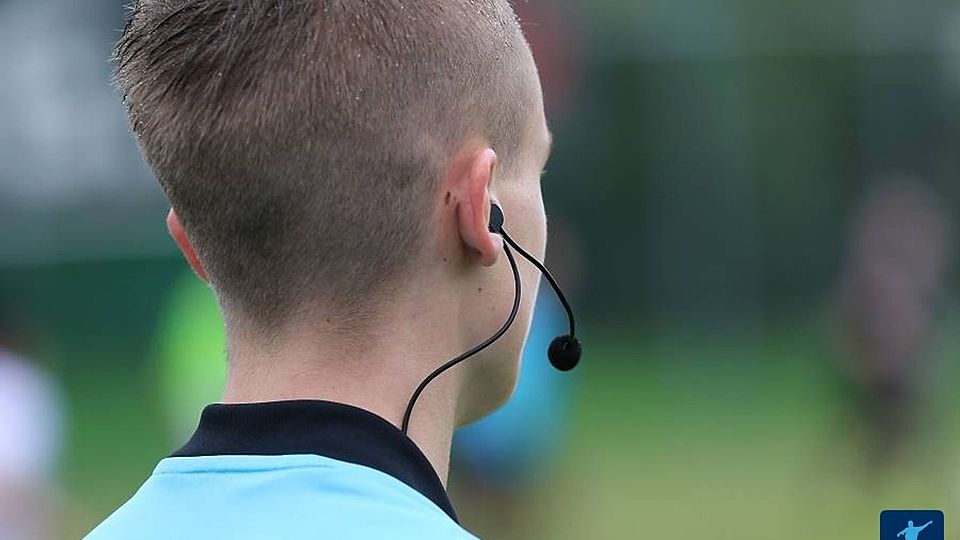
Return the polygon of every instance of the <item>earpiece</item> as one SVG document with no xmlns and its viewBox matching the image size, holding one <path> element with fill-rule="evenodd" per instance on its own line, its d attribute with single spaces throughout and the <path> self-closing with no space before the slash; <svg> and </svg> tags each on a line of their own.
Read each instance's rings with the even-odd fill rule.
<svg viewBox="0 0 960 540">
<path fill-rule="evenodd" d="M 491 233 L 502 234 L 502 231 L 504 223 L 504 215 L 502 209 L 495 203 L 491 203 L 489 229 Z"/>
<path fill-rule="evenodd" d="M 582 354 L 582 347 L 575 335 L 574 317 L 571 307 L 556 281 L 544 265 L 528 253 L 511 238 L 504 228 L 505 219 L 503 211 L 497 203 L 491 203 L 489 229 L 491 233 L 500 234 L 504 240 L 504 249 L 514 277 L 515 287 L 513 307 L 507 320 L 496 333 L 486 340 L 468 351 L 442 365 L 425 378 L 416 389 L 409 401 L 402 420 L 401 429 L 404 434 L 408 432 L 410 418 L 416 402 L 428 384 L 449 369 L 480 352 L 502 337 L 514 322 L 519 310 L 521 295 L 521 281 L 515 258 L 510 248 L 515 250 L 538 269 L 547 280 L 557 295 L 567 314 L 570 334 L 554 338 L 546 353 L 552 366 L 561 371 L 570 371 L 578 365 Z"/>
<path fill-rule="evenodd" d="M 569 334 L 555 338 L 549 347 L 547 353 L 550 364 L 559 371 L 570 371 L 578 365 L 582 355 L 582 347 L 580 342 L 575 336 L 575 323 L 572 309 L 558 283 L 545 266 L 520 247 L 507 233 L 504 227 L 504 213 L 497 203 L 491 203 L 490 228 L 491 232 L 499 233 L 509 245 L 538 269 L 551 286 L 566 311 L 570 330 Z M 514 277 L 519 281 L 519 275 Z"/>
</svg>

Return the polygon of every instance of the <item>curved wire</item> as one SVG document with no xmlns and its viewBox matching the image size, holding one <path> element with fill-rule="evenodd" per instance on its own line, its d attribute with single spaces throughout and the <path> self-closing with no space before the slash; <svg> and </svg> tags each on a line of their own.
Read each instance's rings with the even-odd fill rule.
<svg viewBox="0 0 960 540">
<path fill-rule="evenodd" d="M 408 402 L 401 425 L 401 431 L 407 435 L 411 415 L 416 402 L 425 389 L 427 385 L 448 370 L 478 353 L 489 346 L 503 336 L 513 323 L 518 313 L 521 299 L 521 281 L 515 258 L 505 243 L 504 250 L 509 261 L 515 282 L 515 295 L 512 310 L 507 320 L 499 330 L 492 336 L 468 351 L 447 362 L 435 370 L 422 381 L 416 389 Z M 512 241 L 507 242 L 516 248 Z"/>
<path fill-rule="evenodd" d="M 571 338 L 575 338 L 575 325 L 573 311 L 558 283 L 546 267 L 517 244 L 508 234 L 505 230 L 501 228 L 500 232 L 505 241 L 519 253 L 523 257 L 537 268 L 548 281 L 559 299 L 568 317 Z"/>
</svg>

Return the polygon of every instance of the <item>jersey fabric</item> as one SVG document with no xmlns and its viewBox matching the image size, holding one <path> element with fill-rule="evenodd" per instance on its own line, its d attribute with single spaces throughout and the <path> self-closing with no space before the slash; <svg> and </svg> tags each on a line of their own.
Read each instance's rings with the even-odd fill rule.
<svg viewBox="0 0 960 540">
<path fill-rule="evenodd" d="M 457 540 L 475 538 L 460 527 L 439 477 L 415 444 L 390 423 L 368 412 L 345 405 L 316 401 L 292 401 L 271 403 L 208 406 L 203 413 L 198 430 L 184 448 L 160 462 L 148 480 L 130 500 L 87 536 L 87 540 L 209 540 L 390 539 Z"/>
</svg>

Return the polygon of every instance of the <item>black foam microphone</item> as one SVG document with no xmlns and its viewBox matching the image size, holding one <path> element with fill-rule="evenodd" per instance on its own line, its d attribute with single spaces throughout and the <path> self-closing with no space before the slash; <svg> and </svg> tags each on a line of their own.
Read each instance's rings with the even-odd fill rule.
<svg viewBox="0 0 960 540">
<path fill-rule="evenodd" d="M 556 280 L 545 266 L 528 253 L 513 240 L 503 227 L 505 221 L 503 211 L 496 203 L 492 203 L 489 226 L 489 231 L 501 235 L 505 242 L 504 248 L 515 282 L 515 292 L 512 310 L 506 321 L 496 333 L 470 350 L 446 362 L 431 373 L 420 383 L 408 402 L 401 425 L 401 430 L 405 435 L 408 431 L 410 419 L 415 404 L 427 385 L 448 370 L 485 349 L 502 337 L 514 322 L 519 311 L 522 289 L 520 276 L 511 247 L 537 268 L 550 284 L 563 306 L 568 318 L 569 334 L 556 337 L 547 350 L 549 360 L 554 367 L 561 371 L 569 371 L 578 365 L 582 354 L 582 347 L 575 335 L 575 323 L 572 309 Z"/>
</svg>

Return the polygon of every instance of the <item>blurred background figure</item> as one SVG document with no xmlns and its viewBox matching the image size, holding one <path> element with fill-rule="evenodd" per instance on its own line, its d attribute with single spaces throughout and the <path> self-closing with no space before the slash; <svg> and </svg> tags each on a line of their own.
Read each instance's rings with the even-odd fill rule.
<svg viewBox="0 0 960 540">
<path fill-rule="evenodd" d="M 185 270 L 175 283 L 161 314 L 154 343 L 154 380 L 157 384 L 155 395 L 158 399 L 157 408 L 161 411 L 170 446 L 177 447 L 185 443 L 195 430 L 202 410 L 206 405 L 220 401 L 226 377 L 226 360 L 224 328 L 215 296 L 210 288 L 191 271 Z"/>
<path fill-rule="evenodd" d="M 47 372 L 19 351 L 23 345 L 12 322 L 14 314 L 4 306 L 0 297 L 0 537 L 4 540 L 52 540 L 61 537 L 56 479 L 62 447 L 62 401 L 57 386 Z"/>
<path fill-rule="evenodd" d="M 929 418 L 929 399 L 925 399 L 935 374 L 932 355 L 945 304 L 945 280 L 951 249 L 948 220 L 935 193 L 918 179 L 908 176 L 895 176 L 881 179 L 869 187 L 852 220 L 848 246 L 836 298 L 837 331 L 842 352 L 840 369 L 853 412 L 847 429 L 859 435 L 868 466 L 874 469 L 887 467 Z M 871 470 L 869 474 L 879 474 L 883 471 Z"/>
</svg>

